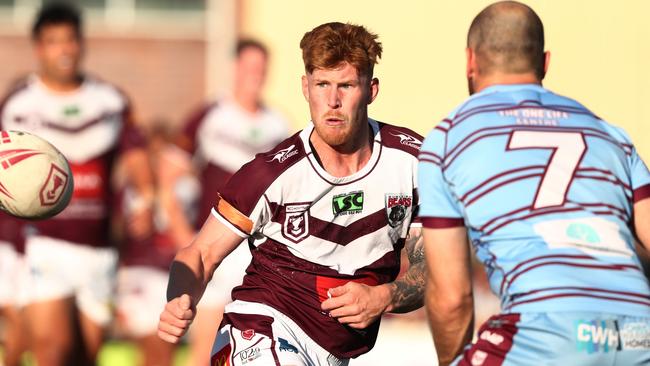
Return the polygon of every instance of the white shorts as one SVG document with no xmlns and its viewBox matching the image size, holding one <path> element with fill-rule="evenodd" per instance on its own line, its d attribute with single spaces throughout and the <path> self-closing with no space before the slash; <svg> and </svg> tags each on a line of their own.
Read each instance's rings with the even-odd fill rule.
<svg viewBox="0 0 650 366">
<path fill-rule="evenodd" d="M 29 278 L 28 268 L 25 263 L 24 255 L 17 252 L 11 243 L 0 240 L 0 307 L 8 306 L 21 307 L 25 305 L 26 301 L 26 290 L 29 286 L 28 282 Z"/>
<path fill-rule="evenodd" d="M 118 268 L 116 306 L 117 316 L 127 336 L 138 338 L 156 333 L 160 314 L 166 305 L 166 289 L 169 273 L 158 268 L 143 266 L 127 266 Z"/>
<path fill-rule="evenodd" d="M 299 326 L 285 315 L 271 307 L 262 304 L 237 300 L 227 305 L 225 309 L 224 319 L 217 335 L 211 354 L 211 365 L 250 366 L 284 365 L 307 366 L 345 366 L 349 364 L 349 359 L 340 359 L 329 353 L 303 332 Z"/>
<path fill-rule="evenodd" d="M 226 304 L 232 302 L 231 292 L 234 287 L 241 285 L 246 269 L 250 263 L 252 258 L 250 251 L 246 242 L 243 242 L 231 253 L 224 259 L 213 275 L 212 279 L 208 284 L 202 297 L 198 305 L 199 308 L 204 307 L 222 307 Z"/>
<path fill-rule="evenodd" d="M 30 285 L 27 297 L 29 303 L 33 303 L 69 297 L 75 297 L 76 304 L 80 311 L 96 323 L 103 326 L 107 325 L 111 319 L 111 302 L 114 289 L 117 260 L 117 251 L 113 248 L 97 248 L 43 236 L 32 236 L 26 240 L 26 261 L 30 271 Z"/>
</svg>

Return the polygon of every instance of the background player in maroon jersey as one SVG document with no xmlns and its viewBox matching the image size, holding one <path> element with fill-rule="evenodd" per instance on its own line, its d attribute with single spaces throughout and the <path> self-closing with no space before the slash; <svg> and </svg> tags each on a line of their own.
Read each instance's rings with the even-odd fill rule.
<svg viewBox="0 0 650 366">
<path fill-rule="evenodd" d="M 244 164 L 254 158 L 255 154 L 268 150 L 288 136 L 288 123 L 282 115 L 265 105 L 262 99 L 263 88 L 265 83 L 269 56 L 266 47 L 260 42 L 250 39 L 242 39 L 237 42 L 233 69 L 234 81 L 232 93 L 202 107 L 188 119 L 176 140 L 177 149 L 165 149 L 159 171 L 164 177 L 159 187 L 164 203 L 161 207 L 165 208 L 168 217 L 174 217 L 170 222 L 170 232 L 181 247 L 190 242 L 201 224 L 210 213 L 214 198 L 232 174 Z M 231 301 L 230 293 L 233 287 L 239 285 L 251 257 L 247 248 L 241 246 L 224 263 L 208 286 L 197 309 L 197 315 L 190 336 L 191 353 L 190 365 L 207 365 L 214 336 L 220 322 L 225 304 Z M 196 212 L 192 212 L 194 219 L 187 216 L 188 211 L 179 209 L 179 195 L 172 191 L 177 190 L 176 182 L 187 178 L 193 171 L 200 180 L 201 194 Z"/>
<path fill-rule="evenodd" d="M 111 317 L 109 304 L 112 292 L 117 255 L 109 240 L 109 228 L 111 193 L 110 179 L 113 163 L 117 158 L 124 163 L 130 181 L 137 193 L 136 205 L 139 209 L 129 228 L 134 236 L 147 236 L 151 229 L 150 219 L 153 196 L 143 137 L 133 124 L 128 99 L 112 85 L 83 74 L 79 68 L 84 48 L 79 10 L 65 3 L 48 3 L 39 12 L 34 23 L 32 35 L 38 70 L 20 83 L 5 100 L 1 116 L 3 128 L 29 131 L 52 142 L 69 159 L 75 182 L 75 189 L 69 206 L 55 218 L 34 223 L 35 234 L 26 241 L 26 259 L 31 273 L 26 316 L 32 350 L 39 365 L 92 364 L 103 341 L 104 330 Z M 83 360 L 70 360 L 76 345 L 85 348 Z M 82 339 L 75 343 L 76 324 Z"/>
<path fill-rule="evenodd" d="M 418 224 L 412 222 L 417 204 L 414 167 L 420 142 L 419 136 L 410 130 L 381 123 L 368 118 L 368 106 L 377 96 L 380 82 L 372 76 L 374 65 L 382 52 L 375 35 L 360 26 L 328 22 L 307 33 L 301 43 L 306 72 L 302 80 L 303 93 L 309 104 L 313 124 L 243 167 L 221 191 L 212 212 L 191 245 L 181 250 L 172 265 L 168 290 L 168 303 L 161 315 L 158 334 L 166 341 L 177 343 L 195 317 L 195 307 L 216 267 L 246 237 L 253 252 L 253 262 L 248 268 L 243 285 L 232 291 L 235 302 L 228 305 L 213 351 L 213 360 L 219 363 L 224 356 L 236 364 L 323 364 L 346 365 L 349 359 L 368 351 L 374 343 L 381 315 L 385 312 L 406 312 L 422 306 L 424 263 Z M 404 244 L 411 263 L 405 276 L 395 281 L 399 266 L 399 252 Z M 389 215 L 395 205 L 405 206 L 403 214 Z M 341 190 L 352 190 L 347 195 L 332 195 Z M 332 246 L 326 253 L 318 252 L 325 246 Z"/>
</svg>

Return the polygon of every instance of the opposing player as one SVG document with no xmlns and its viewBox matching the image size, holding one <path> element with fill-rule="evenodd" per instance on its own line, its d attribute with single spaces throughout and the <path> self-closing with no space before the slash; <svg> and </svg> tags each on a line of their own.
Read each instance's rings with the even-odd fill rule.
<svg viewBox="0 0 650 366">
<path fill-rule="evenodd" d="M 161 206 L 167 208 L 167 216 L 174 217 L 170 222 L 170 232 L 174 233 L 175 240 L 183 246 L 190 242 L 196 231 L 209 215 L 215 198 L 226 182 L 239 168 L 254 158 L 257 153 L 270 150 L 288 136 L 288 123 L 283 116 L 263 103 L 262 94 L 267 71 L 269 53 L 263 44 L 250 38 L 237 41 L 233 71 L 234 83 L 231 95 L 204 106 L 190 117 L 176 142 L 180 148 L 170 155 L 170 149 L 163 155 L 168 161 L 160 167 L 166 170 L 162 175 L 187 179 L 187 172 L 196 171 L 201 184 L 201 197 L 198 202 L 198 212 L 193 213 L 198 219 L 192 220 L 185 215 L 179 215 L 176 206 L 183 206 L 176 202 L 168 202 Z M 190 336 L 192 365 L 208 365 L 214 335 L 221 321 L 223 308 L 231 299 L 231 289 L 240 284 L 251 257 L 249 250 L 241 245 L 221 266 L 208 286 L 198 307 L 197 317 Z M 162 190 L 177 190 L 173 181 L 159 186 Z M 162 196 L 170 199 L 179 198 L 179 194 L 162 192 Z"/>
<path fill-rule="evenodd" d="M 110 182 L 112 164 L 116 158 L 122 159 L 137 193 L 141 217 L 150 216 L 149 206 L 152 201 L 151 179 L 146 160 L 142 137 L 131 121 L 128 99 L 113 86 L 81 73 L 80 67 L 83 45 L 80 15 L 76 9 L 64 3 L 48 3 L 39 11 L 33 26 L 32 39 L 39 68 L 37 72 L 27 77 L 7 98 L 0 117 L 4 129 L 28 131 L 48 140 L 64 154 L 70 163 L 75 183 L 73 197 L 68 207 L 56 217 L 33 224 L 37 232 L 26 240 L 26 259 L 30 272 L 27 300 L 26 317 L 33 352 L 39 366 L 62 365 L 69 362 L 73 348 L 74 325 L 79 323 L 88 363 L 92 363 L 102 342 L 104 329 L 111 317 L 109 304 L 118 254 L 108 241 L 111 191 Z M 150 220 L 133 220 L 139 224 L 130 227 L 136 235 L 145 235 L 150 229 Z M 74 361 L 80 366 L 83 361 Z"/>
<path fill-rule="evenodd" d="M 467 72 L 471 97 L 429 133 L 420 153 L 419 178 L 427 264 L 429 269 L 426 303 L 440 363 L 463 365 L 646 365 L 650 363 L 650 289 L 634 250 L 635 235 L 647 248 L 650 243 L 650 174 L 624 131 L 605 122 L 578 102 L 547 90 L 541 85 L 549 64 L 549 53 L 544 51 L 543 23 L 531 8 L 516 2 L 501 2 L 486 7 L 473 21 L 468 33 Z M 468 236 L 474 250 L 487 269 L 492 290 L 500 296 L 503 313 L 493 316 L 480 328 L 476 344 L 467 345 L 471 338 L 473 304 L 470 281 Z"/>
<path fill-rule="evenodd" d="M 300 44 L 307 74 L 302 78 L 303 94 L 308 102 L 312 121 L 306 128 L 246 165 L 233 176 L 216 198 L 212 213 L 191 245 L 180 251 L 172 265 L 168 294 L 169 301 L 161 316 L 159 336 L 174 343 L 185 333 L 195 314 L 195 307 L 214 270 L 242 239 L 247 239 L 253 258 L 242 284 L 233 290 L 233 302 L 228 305 L 212 351 L 212 364 L 253 365 L 346 365 L 349 358 L 365 353 L 374 345 L 381 315 L 385 312 L 406 312 L 421 306 L 425 271 L 418 224 L 413 221 L 418 204 L 415 171 L 420 139 L 413 131 L 368 119 L 367 108 L 379 92 L 379 80 L 373 77 L 373 68 L 383 50 L 376 36 L 361 26 L 328 22 L 305 34 Z M 405 276 L 396 281 L 400 251 L 405 245 L 412 263 Z"/>
</svg>

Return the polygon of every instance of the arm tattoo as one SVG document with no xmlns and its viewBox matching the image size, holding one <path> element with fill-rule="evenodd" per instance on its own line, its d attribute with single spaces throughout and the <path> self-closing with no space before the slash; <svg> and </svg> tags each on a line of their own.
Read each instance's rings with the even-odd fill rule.
<svg viewBox="0 0 650 366">
<path fill-rule="evenodd" d="M 405 246 L 410 263 L 408 270 L 402 277 L 393 282 L 392 295 L 392 303 L 393 307 L 392 312 L 397 313 L 402 313 L 414 310 L 422 306 L 425 286 L 426 272 L 426 264 L 424 254 L 424 250 L 423 239 L 421 233 L 421 229 L 410 229 Z"/>
</svg>

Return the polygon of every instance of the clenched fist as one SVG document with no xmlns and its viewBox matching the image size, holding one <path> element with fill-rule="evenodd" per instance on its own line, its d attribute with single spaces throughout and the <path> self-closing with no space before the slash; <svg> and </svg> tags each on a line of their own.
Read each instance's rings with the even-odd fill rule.
<svg viewBox="0 0 650 366">
<path fill-rule="evenodd" d="M 187 331 L 196 314 L 196 310 L 192 303 L 190 295 L 184 294 L 182 296 L 175 298 L 167 303 L 162 313 L 161 312 L 158 328 L 158 336 L 162 339 L 170 343 L 176 344 L 179 343 L 180 339 Z"/>
</svg>

